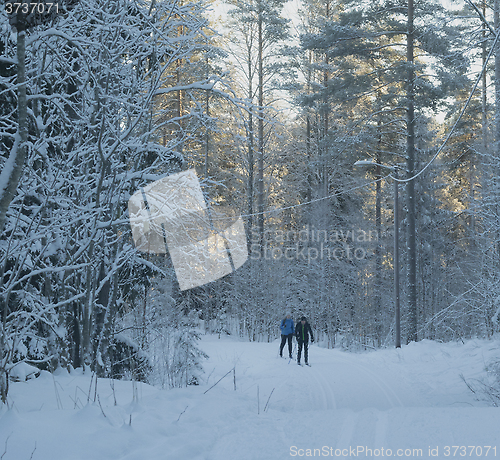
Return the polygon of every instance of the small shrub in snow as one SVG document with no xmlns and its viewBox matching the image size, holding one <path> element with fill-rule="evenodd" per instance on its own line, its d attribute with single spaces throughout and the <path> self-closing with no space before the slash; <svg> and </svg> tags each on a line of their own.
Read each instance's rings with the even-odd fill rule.
<svg viewBox="0 0 500 460">
<path fill-rule="evenodd" d="M 487 375 L 485 378 L 473 381 L 466 381 L 464 377 L 461 376 L 468 387 L 475 395 L 478 401 L 485 401 L 491 405 L 496 407 L 500 407 L 500 361 L 495 361 L 486 366 Z"/>
</svg>

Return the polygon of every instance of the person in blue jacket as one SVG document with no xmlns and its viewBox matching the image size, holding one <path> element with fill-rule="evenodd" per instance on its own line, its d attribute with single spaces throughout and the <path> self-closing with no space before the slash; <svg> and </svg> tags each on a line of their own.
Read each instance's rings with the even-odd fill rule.
<svg viewBox="0 0 500 460">
<path fill-rule="evenodd" d="M 289 313 L 287 313 L 286 317 L 282 320 L 280 325 L 281 335 L 280 356 L 283 357 L 283 348 L 288 340 L 289 357 L 292 358 L 292 338 L 295 332 L 294 323 Z"/>
</svg>

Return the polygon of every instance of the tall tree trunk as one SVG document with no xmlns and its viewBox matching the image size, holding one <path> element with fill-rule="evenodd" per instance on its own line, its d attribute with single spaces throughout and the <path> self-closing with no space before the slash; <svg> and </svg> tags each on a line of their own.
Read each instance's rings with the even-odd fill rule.
<svg viewBox="0 0 500 460">
<path fill-rule="evenodd" d="M 312 194 L 313 172 L 311 161 L 312 161 L 311 142 L 311 119 L 309 109 L 307 109 L 306 116 L 306 145 L 307 167 L 307 182 L 306 201 L 309 202 L 312 200 Z M 312 76 L 311 66 L 312 62 L 312 51 L 308 51 L 308 61 L 307 84 L 307 91 L 309 95 L 311 90 Z"/>
<path fill-rule="evenodd" d="M 408 254 L 408 306 L 409 312 L 408 341 L 417 341 L 417 304 L 416 281 L 416 270 L 417 266 L 416 259 L 415 191 L 415 180 L 412 180 L 407 183 L 407 190 Z M 415 157 L 415 130 L 414 107 L 414 27 L 413 23 L 414 9 L 413 0 L 408 0 L 408 20 L 407 43 L 407 61 L 408 71 L 407 94 L 407 170 L 408 178 L 413 177 L 414 173 Z"/>
<path fill-rule="evenodd" d="M 177 149 L 180 154 L 183 154 L 183 135 L 182 122 L 181 118 L 183 111 L 182 90 L 178 89 L 176 97 L 176 116 L 178 121 L 177 134 L 177 138 L 178 142 Z M 176 74 L 176 83 L 179 87 L 181 83 L 181 74 L 180 76 L 182 65 L 182 61 L 179 59 L 176 64 L 177 65 Z"/>
<path fill-rule="evenodd" d="M 309 111 L 306 116 L 306 145 L 307 167 L 307 185 L 306 198 L 306 202 L 310 202 L 312 199 L 312 170 L 311 163 L 312 159 L 311 152 L 311 123 Z"/>
<path fill-rule="evenodd" d="M 375 329 L 376 339 L 379 347 L 381 345 L 382 327 L 382 313 L 381 300 L 382 278 L 382 261 L 381 238 L 381 183 L 382 173 L 380 163 L 381 165 L 381 150 L 382 142 L 381 123 L 379 119 L 378 126 L 379 136 L 376 158 L 377 167 L 376 165 L 376 194 L 375 217 L 377 240 L 376 244 L 375 271 L 374 301 L 375 315 Z"/>
<path fill-rule="evenodd" d="M 487 124 L 488 123 L 487 118 L 487 73 L 488 72 L 484 71 L 482 77 L 482 130 L 483 156 L 486 152 L 488 147 Z M 486 39 L 487 31 L 487 26 L 483 21 L 482 28 L 482 67 L 484 67 L 486 62 L 487 56 L 487 43 Z M 483 3 L 483 17 L 486 18 L 486 3 Z"/>
<path fill-rule="evenodd" d="M 21 176 L 27 153 L 28 124 L 27 119 L 26 81 L 25 72 L 25 40 L 26 32 L 22 30 L 17 32 L 17 58 L 18 110 L 18 125 L 17 138 L 7 161 L 0 175 L 0 234 L 3 232 L 5 223 L 6 215 L 11 202 L 14 198 Z"/>
<path fill-rule="evenodd" d="M 500 140 L 500 47 L 498 44 L 495 51 L 495 115 L 494 124 L 495 154 L 497 155 L 499 150 Z M 500 0 L 494 0 L 494 24 L 495 32 L 499 34 L 500 28 Z"/>
<path fill-rule="evenodd" d="M 264 106 L 263 85 L 264 81 L 263 68 L 263 33 L 262 0 L 259 0 L 258 19 L 258 100 L 258 186 L 258 227 L 261 256 L 264 252 Z"/>
<path fill-rule="evenodd" d="M 28 134 L 27 111 L 26 85 L 25 68 L 25 40 L 26 34 L 24 30 L 19 30 L 17 34 L 17 58 L 18 110 L 18 125 L 17 138 L 9 157 L 0 176 L 0 235 L 3 231 L 8 209 L 14 197 L 21 177 L 24 164 L 27 154 L 27 145 Z M 3 403 L 6 403 L 9 387 L 7 366 L 11 357 L 8 348 L 6 337 L 7 320 L 8 310 L 8 299 L 0 299 L 0 311 L 3 312 L 0 334 L 0 398 Z"/>
<path fill-rule="evenodd" d="M 184 138 L 183 129 L 183 123 L 181 118 L 183 113 L 183 93 L 180 88 L 177 92 L 176 101 L 176 108 L 178 121 L 177 136 L 178 142 L 177 149 L 180 154 L 183 154 L 184 147 L 183 136 Z M 183 63 L 183 58 L 176 59 L 176 83 L 179 87 L 181 84 L 181 74 Z M 184 31 L 184 27 L 182 24 L 177 27 L 177 34 L 179 38 L 183 36 Z M 178 4 L 182 7 L 184 1 L 180 0 Z M 179 17 L 178 15 L 175 16 Z"/>
<path fill-rule="evenodd" d="M 208 178 L 209 159 L 210 143 L 210 131 L 207 125 L 205 133 L 205 149 L 204 174 L 205 178 Z M 210 90 L 206 90 L 206 94 L 205 99 L 206 111 L 205 109 L 207 120 L 207 124 L 210 116 L 210 104 L 209 106 L 210 98 Z M 206 68 L 207 72 L 206 77 L 208 82 L 209 74 L 209 60 L 207 56 L 206 61 Z"/>
<path fill-rule="evenodd" d="M 492 165 L 493 184 L 494 194 L 498 197 L 499 189 L 499 181 L 498 176 L 500 167 L 498 166 L 500 146 L 500 46 L 498 43 L 495 50 L 495 100 L 494 131 L 493 135 L 494 143 L 492 159 L 496 164 Z M 494 0 L 494 26 L 496 34 L 500 33 L 500 0 Z M 495 222 L 495 226 L 498 230 L 499 216 L 499 210 L 498 199 L 496 199 L 494 208 Z M 500 230 L 497 231 L 494 237 L 496 241 L 494 243 L 497 250 L 497 255 L 500 251 Z"/>
<path fill-rule="evenodd" d="M 325 55 L 325 69 L 323 73 L 323 85 L 325 93 L 323 104 L 324 104 L 323 123 L 323 133 L 322 140 L 323 144 L 322 153 L 323 158 L 322 161 L 322 169 L 321 174 L 323 182 L 323 197 L 328 196 L 329 192 L 328 161 L 327 163 L 328 151 L 329 116 L 328 95 L 328 90 L 327 90 L 329 78 L 328 65 L 329 67 L 329 57 L 327 52 Z M 326 4 L 325 16 L 328 21 L 330 14 L 330 1 L 328 0 Z M 325 213 L 325 218 L 327 218 L 327 213 Z M 326 229 L 327 222 L 324 223 Z"/>
<path fill-rule="evenodd" d="M 253 110 L 253 103 L 249 110 L 248 129 L 248 186 L 247 190 L 248 212 L 248 227 L 247 231 L 248 247 L 249 252 L 251 252 L 253 227 L 253 216 L 254 184 L 254 143 Z M 252 74 L 252 66 L 251 51 L 249 48 L 247 60 L 249 80 L 248 81 L 248 100 L 253 102 L 253 85 L 251 76 Z"/>
<path fill-rule="evenodd" d="M 481 98 L 482 108 L 481 112 L 482 116 L 482 156 L 486 155 L 488 150 L 488 131 L 487 124 L 488 126 L 487 113 L 487 72 L 486 68 L 482 75 L 482 81 Z M 487 58 L 487 42 L 486 38 L 487 34 L 487 26 L 483 21 L 482 28 L 482 69 L 485 66 Z M 476 212 L 474 209 L 472 217 L 472 223 L 471 228 L 474 236 L 475 235 L 476 219 Z M 486 3 L 483 1 L 482 10 L 483 17 L 486 18 Z M 476 167 L 479 167 L 479 174 L 481 174 L 481 162 L 480 158 Z"/>
<path fill-rule="evenodd" d="M 88 254 L 88 262 L 89 264 L 86 271 L 86 283 L 85 290 L 86 292 L 85 299 L 82 311 L 82 319 L 81 356 L 83 359 L 83 366 L 91 365 L 91 357 L 92 353 L 91 346 L 92 322 L 94 298 L 94 285 L 93 281 L 94 275 L 94 271 L 93 262 L 95 241 L 90 242 Z"/>
<path fill-rule="evenodd" d="M 248 145 L 248 189 L 247 193 L 248 211 L 248 230 L 247 234 L 249 239 L 249 249 L 251 243 L 252 237 L 251 237 L 253 230 L 253 214 L 254 184 L 254 146 L 253 123 L 253 114 L 250 110 L 249 116 L 248 127 L 249 132 Z M 252 86 L 250 82 L 250 87 Z"/>
</svg>

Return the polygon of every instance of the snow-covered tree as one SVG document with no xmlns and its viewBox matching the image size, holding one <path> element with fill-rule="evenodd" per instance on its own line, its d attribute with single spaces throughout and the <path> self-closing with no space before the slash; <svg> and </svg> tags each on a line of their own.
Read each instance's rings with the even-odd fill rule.
<svg viewBox="0 0 500 460">
<path fill-rule="evenodd" d="M 0 310 L 2 314 L 0 375 L 2 398 L 6 397 L 8 372 L 13 363 L 23 359 L 51 368 L 59 365 L 88 366 L 102 375 L 106 371 L 117 319 L 124 304 L 136 306 L 138 285 L 147 286 L 155 271 L 154 265 L 135 249 L 131 239 L 127 210 L 127 199 L 141 186 L 183 166 L 181 144 L 199 125 L 190 121 L 203 118 L 202 98 L 219 80 L 211 74 L 190 73 L 188 78 L 177 78 L 208 50 L 203 3 L 160 2 L 154 4 L 121 0 L 106 2 L 92 0 L 79 3 L 72 11 L 58 19 L 57 28 L 40 26 L 29 31 L 26 40 L 26 69 L 29 130 L 26 161 L 17 194 L 9 206 L 1 242 Z M 15 35 L 3 34 L 2 98 L 12 98 L 15 77 L 9 67 L 14 61 Z M 9 149 L 15 149 L 16 112 L 6 104 L 2 109 L 2 162 L 4 167 Z M 169 104 L 161 104 L 172 94 L 177 101 L 181 92 L 189 110 L 173 113 Z M 2 30 L 7 32 L 7 18 L 3 12 L 0 17 Z M 174 134 L 166 137 L 165 127 L 171 128 Z"/>
<path fill-rule="evenodd" d="M 332 105 L 351 109 L 344 135 L 335 135 L 337 139 L 348 135 L 352 140 L 347 149 L 354 152 L 353 162 L 365 151 L 364 158 L 371 156 L 376 163 L 396 164 L 405 161 L 408 179 L 418 171 L 417 164 L 423 165 L 422 153 L 416 150 L 421 133 L 416 130 L 418 126 L 425 127 L 428 115 L 440 105 L 452 91 L 468 81 L 461 75 L 467 63 L 458 50 L 458 29 L 451 23 L 449 14 L 442 6 L 429 2 L 421 2 L 413 8 L 413 2 L 373 2 L 369 4 L 346 0 L 341 6 L 314 20 L 315 29 L 308 31 L 301 36 L 304 53 L 311 51 L 322 57 L 319 61 L 312 61 L 317 73 L 316 86 L 304 95 L 304 106 L 316 106 L 324 112 L 329 111 Z M 406 184 L 407 213 L 405 221 L 407 226 L 407 243 L 409 340 L 417 339 L 415 215 L 415 178 Z M 376 191 L 376 227 L 381 235 L 381 190 L 379 185 Z M 381 278 L 381 255 L 377 252 L 375 285 L 379 285 Z M 328 2 L 310 2 L 311 8 L 328 8 Z M 383 173 L 379 168 L 375 177 L 380 180 Z M 380 298 L 374 302 L 380 310 Z"/>
</svg>

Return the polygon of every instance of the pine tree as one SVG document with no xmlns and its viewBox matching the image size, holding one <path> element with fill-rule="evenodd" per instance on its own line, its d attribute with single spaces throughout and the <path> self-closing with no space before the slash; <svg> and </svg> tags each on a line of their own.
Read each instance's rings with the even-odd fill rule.
<svg viewBox="0 0 500 460">
<path fill-rule="evenodd" d="M 269 109 L 273 93 L 277 88 L 275 79 L 283 70 L 283 63 L 279 57 L 279 50 L 283 45 L 288 36 L 288 25 L 286 20 L 280 16 L 285 2 L 281 0 L 264 1 L 260 0 L 251 0 L 247 2 L 229 2 L 235 7 L 228 13 L 231 19 L 229 24 L 234 30 L 232 37 L 236 37 L 237 47 L 231 49 L 237 63 L 236 69 L 244 87 L 244 92 L 248 105 L 248 117 L 245 123 L 247 132 L 248 154 L 248 212 L 249 218 L 247 228 L 249 234 L 253 233 L 254 196 L 257 195 L 257 232 L 259 236 L 259 249 L 262 255 L 264 248 L 265 175 L 266 139 L 268 135 L 270 120 L 272 116 Z M 257 166 L 257 176 L 255 180 L 255 166 Z M 257 185 L 257 192 L 254 191 L 255 181 Z M 257 131 L 257 137 L 255 142 L 255 131 Z M 254 127 L 257 120 L 257 130 Z"/>
<path fill-rule="evenodd" d="M 371 137 L 371 141 L 386 142 L 393 157 L 389 163 L 397 163 L 405 156 L 408 180 L 417 172 L 415 147 L 419 133 L 415 130 L 418 125 L 424 126 L 423 120 L 424 110 L 433 110 L 439 107 L 439 101 L 445 99 L 451 89 L 464 82 L 459 73 L 467 63 L 457 50 L 457 30 L 447 23 L 447 13 L 442 7 L 429 3 L 419 3 L 414 12 L 412 3 L 397 2 L 393 4 L 375 2 L 368 5 L 353 1 L 344 3 L 330 18 L 323 18 L 316 32 L 302 35 L 302 46 L 304 50 L 322 53 L 329 56 L 331 70 L 335 72 L 335 80 L 329 85 L 322 85 L 305 99 L 305 103 L 327 100 L 345 107 L 356 105 L 358 112 L 356 119 L 350 119 L 357 132 L 356 142 L 369 152 L 379 152 L 372 156 L 375 162 L 384 162 L 377 144 L 370 146 L 369 128 L 373 127 L 376 135 Z M 409 340 L 417 340 L 416 269 L 417 265 L 415 231 L 415 178 L 407 182 L 407 198 L 408 288 Z M 414 60 L 414 47 L 418 47 L 418 54 L 433 57 L 432 66 L 427 65 L 423 59 Z M 380 206 L 376 204 L 376 225 L 380 229 Z M 405 136 L 407 148 L 403 151 L 398 146 Z M 380 283 L 380 268 L 377 269 L 376 284 Z M 388 132 L 387 127 L 393 128 L 394 136 Z M 377 204 L 380 199 L 380 190 L 377 190 Z M 380 169 L 375 176 L 380 180 Z M 405 54 L 400 53 L 402 48 L 407 50 Z M 432 80 L 423 74 L 433 75 Z M 380 256 L 375 265 L 380 266 Z"/>
</svg>

